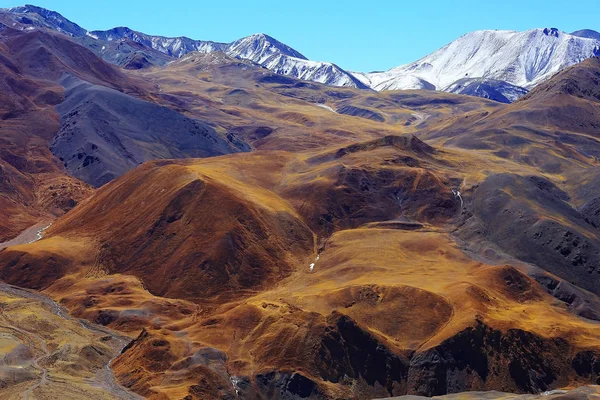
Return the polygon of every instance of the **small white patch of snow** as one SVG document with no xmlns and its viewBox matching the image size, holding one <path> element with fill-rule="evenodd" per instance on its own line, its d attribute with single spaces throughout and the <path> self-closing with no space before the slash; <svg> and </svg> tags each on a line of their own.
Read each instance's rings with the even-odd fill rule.
<svg viewBox="0 0 600 400">
<path fill-rule="evenodd" d="M 334 113 L 337 113 L 334 109 L 329 106 L 326 105 L 321 103 L 315 103 L 318 107 L 322 108 Z"/>
</svg>

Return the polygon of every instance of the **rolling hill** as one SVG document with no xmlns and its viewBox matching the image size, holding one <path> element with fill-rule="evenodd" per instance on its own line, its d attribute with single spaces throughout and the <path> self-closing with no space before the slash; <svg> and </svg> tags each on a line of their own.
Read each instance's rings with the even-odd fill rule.
<svg viewBox="0 0 600 400">
<path fill-rule="evenodd" d="M 421 90 L 361 90 L 357 84 L 334 86 L 329 82 L 264 65 L 292 58 L 311 64 L 303 55 L 264 34 L 229 45 L 146 36 L 126 28 L 91 33 L 50 11 L 28 6 L 0 13 L 1 20 L 21 18 L 0 31 L 0 275 L 1 326 L 0 395 L 53 399 L 59 393 L 67 398 L 234 399 L 359 399 L 446 395 L 470 398 L 594 398 L 600 378 L 599 194 L 600 162 L 600 59 L 570 52 L 572 42 L 591 46 L 592 40 L 553 31 L 476 33 L 462 38 L 472 44 L 514 40 L 518 58 L 527 56 L 530 43 L 515 40 L 526 36 L 553 55 L 527 84 L 513 57 L 504 59 L 514 75 L 475 77 L 452 76 L 453 93 L 431 90 L 433 84 L 417 73 L 399 81 L 416 83 Z M 115 43 L 104 56 L 93 44 Z"/>
</svg>

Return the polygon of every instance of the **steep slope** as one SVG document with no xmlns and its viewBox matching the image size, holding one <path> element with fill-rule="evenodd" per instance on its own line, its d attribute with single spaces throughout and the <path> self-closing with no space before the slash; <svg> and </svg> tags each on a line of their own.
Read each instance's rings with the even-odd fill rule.
<svg viewBox="0 0 600 400">
<path fill-rule="evenodd" d="M 102 41 L 88 35 L 76 38 L 75 41 L 90 49 L 98 56 L 110 63 L 126 69 L 136 69 L 147 68 L 155 66 L 163 66 L 174 60 L 174 58 L 162 52 L 127 38 L 113 41 Z M 141 64 L 138 62 L 143 59 L 147 60 Z"/>
<path fill-rule="evenodd" d="M 43 222 L 47 223 L 70 209 L 91 193 L 92 187 L 68 175 L 79 177 L 94 185 L 100 185 L 149 159 L 217 155 L 248 149 L 247 145 L 219 128 L 219 132 L 206 124 L 150 102 L 146 83 L 105 62 L 83 47 L 61 34 L 43 30 L 22 31 L 6 27 L 0 33 L 0 71 L 2 90 L 0 97 L 1 132 L 0 177 L 1 226 L 0 241 L 11 239 L 27 227 Z M 68 86 L 76 82 L 86 82 L 65 92 L 63 85 Z"/>
<path fill-rule="evenodd" d="M 42 221 L 48 222 L 72 208 L 76 204 L 91 193 L 91 188 L 79 181 L 68 177 L 62 170 L 48 148 L 54 134 L 59 128 L 58 119 L 53 107 L 63 100 L 62 88 L 50 82 L 24 76 L 22 67 L 11 51 L 16 42 L 14 33 L 7 27 L 0 38 L 3 42 L 0 46 L 0 236 L 0 242 L 10 239 L 26 228 Z M 33 59 L 31 65 L 35 65 Z"/>
<path fill-rule="evenodd" d="M 595 262 L 596 253 L 600 251 L 595 216 L 597 212 L 597 186 L 593 180 L 596 175 L 600 141 L 598 136 L 600 97 L 598 91 L 600 79 L 600 58 L 592 58 L 564 70 L 516 102 L 486 115 L 472 114 L 456 120 L 447 121 L 425 135 L 447 146 L 477 150 L 541 170 L 544 176 L 532 176 L 522 172 L 489 176 L 470 192 L 463 193 L 466 203 L 473 201 L 473 212 L 457 232 L 463 239 L 474 244 L 474 251 L 480 251 L 485 241 L 495 243 L 497 254 L 507 254 L 551 272 L 566 281 L 597 294 L 598 286 Z M 588 316 L 596 314 L 593 307 L 582 312 Z"/>
<path fill-rule="evenodd" d="M 299 52 L 264 34 L 257 34 L 243 38 L 228 45 L 224 52 L 230 56 L 249 60 L 261 65 L 275 73 L 334 86 L 351 87 L 366 89 L 367 87 L 349 73 L 332 63 L 310 61 Z"/>
<path fill-rule="evenodd" d="M 476 31 L 465 35 L 437 51 L 413 63 L 397 67 L 385 72 L 368 73 L 367 78 L 375 90 L 406 89 L 407 79 L 423 80 L 433 85 L 439 90 L 445 90 L 460 79 L 484 78 L 504 81 L 510 84 L 529 89 L 546 80 L 562 69 L 582 61 L 587 58 L 600 54 L 600 40 L 570 35 L 554 28 L 550 29 L 545 28 L 521 32 L 511 31 Z"/>
<path fill-rule="evenodd" d="M 139 33 L 126 28 L 116 28 L 110 31 L 100 32 L 91 32 L 90 35 L 95 38 L 111 42 L 116 41 L 131 40 L 175 58 L 180 58 L 191 52 L 211 53 L 217 51 L 222 51 L 234 58 L 239 58 L 252 61 L 278 74 L 290 76 L 300 79 L 318 82 L 336 86 L 367 88 L 363 84 L 351 75 L 334 64 L 323 62 L 308 61 L 301 53 L 265 34 L 254 34 L 228 44 L 192 40 L 187 38 L 167 38 L 151 36 Z"/>
<path fill-rule="evenodd" d="M 50 148 L 54 155 L 60 159 L 72 176 L 98 187 L 121 175 L 136 166 L 148 160 L 171 158 L 195 158 L 221 155 L 239 151 L 249 151 L 249 146 L 232 135 L 219 134 L 211 127 L 200 121 L 188 118 L 172 110 L 149 102 L 143 101 L 106 87 L 93 85 L 72 77 L 61 80 L 61 84 L 66 88 L 65 101 L 56 107 L 61 119 L 61 129 L 54 138 Z"/>
<path fill-rule="evenodd" d="M 598 193 L 598 120 L 600 60 L 592 58 L 561 72 L 510 106 L 478 98 L 431 91 L 376 92 L 329 86 L 278 75 L 256 63 L 219 52 L 187 54 L 162 69 L 116 70 L 71 40 L 42 30 L 8 32 L 0 45 L 1 195 L 0 211 L 10 217 L 12 203 L 40 212 L 30 204 L 67 190 L 40 191 L 57 177 L 71 180 L 49 152 L 49 142 L 60 129 L 53 150 L 64 151 L 68 168 L 102 180 L 101 163 L 126 170 L 146 158 L 185 156 L 186 148 L 231 152 L 246 139 L 255 151 L 202 159 L 148 161 L 103 186 L 44 231 L 44 239 L 0 249 L 0 279 L 44 291 L 77 316 L 117 329 L 135 338 L 112 364 L 121 384 L 150 399 L 270 398 L 283 399 L 373 398 L 406 395 L 434 396 L 469 390 L 530 393 L 600 382 L 599 286 Z M 105 361 L 108 352 L 94 335 L 94 350 L 63 345 L 55 355 L 22 369 L 6 369 L 28 382 L 45 369 L 71 367 L 83 358 Z M 21 309 L 14 312 L 4 304 L 2 315 L 37 322 L 23 325 L 33 332 L 17 335 L 23 343 L 49 327 Z M 97 366 L 80 368 L 87 389 Z M 201 142 L 188 141 L 190 130 L 206 134 Z M 3 341 L 12 357 L 16 340 Z M 592 396 L 583 389 L 566 396 Z M 259 57 L 269 39 L 252 54 Z M 68 330 L 79 330 L 79 324 L 68 322 Z M 20 395 L 18 386 L 1 386 Z"/>
<path fill-rule="evenodd" d="M 143 95 L 139 85 L 135 84 L 130 78 L 126 77 L 120 69 L 101 60 L 89 50 L 76 44 L 65 36 L 50 31 L 36 30 L 23 32 L 11 29 L 6 29 L 1 32 L 2 43 L 12 52 L 10 56 L 19 67 L 19 73 L 35 78 L 44 79 L 56 82 L 66 73 L 76 76 L 88 82 L 99 84 L 124 91 Z"/>
<path fill-rule="evenodd" d="M 332 86 L 349 87 L 364 89 L 369 88 L 359 80 L 333 63 L 309 61 L 281 55 L 277 55 L 269 58 L 262 63 L 264 67 L 278 74 L 295 77 L 299 79 L 321 83 Z"/>
<path fill-rule="evenodd" d="M 598 137 L 600 97 L 600 58 L 594 57 L 561 72 L 548 81 L 540 85 L 513 104 L 487 116 L 477 123 L 477 130 L 492 129 L 520 129 L 525 130 L 526 127 L 535 127 L 539 131 L 551 132 L 566 145 L 574 146 L 579 153 L 585 157 L 597 154 L 597 144 L 593 144 Z M 568 134 L 564 132 L 578 133 L 580 135 Z"/>
<path fill-rule="evenodd" d="M 366 85 L 379 91 L 388 90 L 436 90 L 436 86 L 423 79 L 413 76 L 409 76 L 399 77 L 391 82 L 381 87 L 377 87 L 378 81 L 378 73 L 373 73 L 351 72 L 354 76 Z"/>
<path fill-rule="evenodd" d="M 379 90 L 404 90 L 417 89 L 449 91 L 512 102 L 521 95 L 561 70 L 592 56 L 600 54 L 600 39 L 597 32 L 590 30 L 581 30 L 569 35 L 555 28 L 535 29 L 523 32 L 509 31 L 478 31 L 469 33 L 437 51 L 413 63 L 397 67 L 385 72 L 349 72 L 332 63 L 311 61 L 294 49 L 265 34 L 250 35 L 230 43 L 196 40 L 185 37 L 174 38 L 150 35 L 124 27 L 118 27 L 104 31 L 87 31 L 55 12 L 38 7 L 28 5 L 0 10 L 0 20 L 23 30 L 47 28 L 69 35 L 107 61 L 129 69 L 138 69 L 165 65 L 169 62 L 193 52 L 207 53 L 221 51 L 233 57 L 250 60 L 278 74 L 329 85 Z"/>
<path fill-rule="evenodd" d="M 290 274 L 295 264 L 304 259 L 314 250 L 313 234 L 286 201 L 241 179 L 232 178 L 218 168 L 195 168 L 193 162 L 184 161 L 180 163 L 158 161 L 147 163 L 119 180 L 105 186 L 78 212 L 71 213 L 66 222 L 54 224 L 56 231 L 69 236 L 80 230 L 89 230 L 81 240 L 87 251 L 79 255 L 95 261 L 93 267 L 108 273 L 127 273 L 137 276 L 153 294 L 169 297 L 189 299 L 210 304 L 210 299 L 234 299 L 244 293 L 266 288 Z M 287 156 L 274 154 L 265 159 L 264 167 L 278 167 Z M 103 209 L 121 213 L 123 218 L 116 220 Z M 38 284 L 43 287 L 52 282 L 52 278 L 48 276 Z M 57 270 L 65 272 L 75 265 L 67 264 Z M 64 255 L 57 257 L 59 264 L 68 260 Z M 22 266 L 19 261 L 14 267 L 14 272 Z M 146 190 L 150 190 L 153 194 L 147 198 Z"/>
</svg>

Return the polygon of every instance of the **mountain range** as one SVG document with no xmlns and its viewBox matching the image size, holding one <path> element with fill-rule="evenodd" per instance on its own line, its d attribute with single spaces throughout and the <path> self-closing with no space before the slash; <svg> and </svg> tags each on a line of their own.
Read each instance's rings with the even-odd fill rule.
<svg viewBox="0 0 600 400">
<path fill-rule="evenodd" d="M 525 75 L 509 57 L 496 61 L 505 73 L 492 77 L 466 77 L 447 68 L 448 91 L 432 90 L 444 81 L 419 62 L 405 81 L 423 84 L 421 89 L 379 91 L 354 85 L 336 86 L 282 74 L 266 67 L 271 59 L 305 60 L 302 54 L 264 35 L 224 45 L 200 42 L 152 37 L 123 28 L 91 33 L 53 12 L 26 5 L 0 15 L 0 398 L 168 400 L 298 400 L 423 398 L 592 400 L 600 393 L 600 57 L 591 56 L 555 72 L 547 63 Z M 528 46 L 516 39 L 527 37 L 555 55 L 573 55 L 571 44 L 591 44 L 550 28 L 523 33 L 477 32 L 463 38 L 475 56 L 485 50 L 491 58 L 511 47 L 517 60 L 531 60 Z M 491 37 L 499 44 L 492 50 L 472 43 Z M 469 68 L 489 69 L 485 59 Z M 446 59 L 466 64 L 469 57 Z"/>
<path fill-rule="evenodd" d="M 417 89 L 438 90 L 477 96 L 504 102 L 512 102 L 559 71 L 587 58 L 600 55 L 600 33 L 587 29 L 568 34 L 555 28 L 533 29 L 525 32 L 491 30 L 471 32 L 418 61 L 397 67 L 385 72 L 349 72 L 332 63 L 307 60 L 301 53 L 265 34 L 255 34 L 230 43 L 196 40 L 185 37 L 170 38 L 145 34 L 126 27 L 119 27 L 104 31 L 88 31 L 53 11 L 30 5 L 3 10 L 2 14 L 9 26 L 18 26 L 21 30 L 42 27 L 68 34 L 106 60 L 119 66 L 132 69 L 163 65 L 192 52 L 206 53 L 219 51 L 233 57 L 249 60 L 275 73 L 334 86 L 352 87 L 379 91 Z"/>
</svg>

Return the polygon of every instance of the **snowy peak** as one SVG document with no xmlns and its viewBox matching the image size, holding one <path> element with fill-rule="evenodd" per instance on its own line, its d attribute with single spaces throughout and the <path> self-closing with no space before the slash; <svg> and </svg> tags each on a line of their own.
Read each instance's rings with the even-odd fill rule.
<svg viewBox="0 0 600 400">
<path fill-rule="evenodd" d="M 105 31 L 93 31 L 88 33 L 88 36 L 100 40 L 108 41 L 129 40 L 138 43 L 172 57 L 179 58 L 191 52 L 198 51 L 204 52 L 211 51 L 223 51 L 227 44 L 218 43 L 207 41 L 194 40 L 186 37 L 180 37 L 174 38 L 150 35 L 139 32 L 126 27 L 118 27 Z"/>
<path fill-rule="evenodd" d="M 360 88 L 368 88 L 351 74 L 334 64 L 326 62 L 310 61 L 303 54 L 265 34 L 254 34 L 238 40 L 230 44 L 224 52 L 231 57 L 253 61 L 275 73 L 282 75 L 291 76 L 299 79 L 321 83 L 334 86 L 340 86 Z"/>
<path fill-rule="evenodd" d="M 282 55 L 304 60 L 308 59 L 299 52 L 269 36 L 264 34 L 254 34 L 235 41 L 228 46 L 227 53 L 231 56 L 251 60 L 257 63 L 262 64 L 270 58 L 274 56 L 278 56 Z"/>
<path fill-rule="evenodd" d="M 495 84 L 498 80 L 505 82 L 509 85 L 500 85 L 499 89 L 512 91 L 509 98 L 519 91 L 515 87 L 529 89 L 546 80 L 561 70 L 600 53 L 600 40 L 570 35 L 555 28 L 541 28 L 522 32 L 512 31 L 490 30 L 477 31 L 466 34 L 435 52 L 413 63 L 397 67 L 385 72 L 367 74 L 363 79 L 369 81 L 371 86 L 377 90 L 408 89 L 407 83 L 415 82 L 415 88 L 422 88 L 425 82 L 432 84 L 438 90 L 456 90 L 456 82 L 466 79 L 484 79 Z"/>
</svg>

